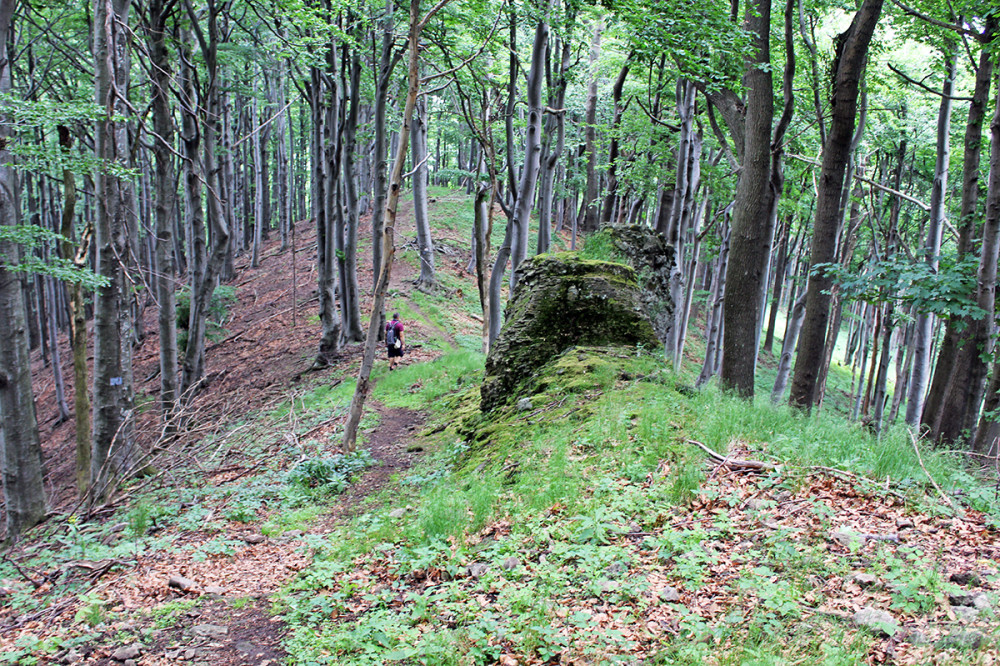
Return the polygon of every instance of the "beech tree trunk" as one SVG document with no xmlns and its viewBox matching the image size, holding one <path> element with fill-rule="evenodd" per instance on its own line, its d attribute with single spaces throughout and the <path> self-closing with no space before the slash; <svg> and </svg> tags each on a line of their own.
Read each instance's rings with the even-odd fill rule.
<svg viewBox="0 0 1000 666">
<path fill-rule="evenodd" d="M 578 227 L 581 232 L 592 232 L 598 229 L 599 222 L 599 201 L 600 177 L 597 171 L 597 158 L 596 135 L 598 79 L 597 63 L 600 57 L 603 28 L 603 22 L 599 19 L 594 26 L 589 62 L 590 76 L 585 105 L 585 141 L 584 152 L 586 156 L 586 183 L 580 207 Z"/>
<path fill-rule="evenodd" d="M 734 391 L 742 397 L 753 398 L 761 301 L 768 262 L 771 237 L 770 197 L 774 196 L 769 187 L 771 149 L 770 145 L 774 106 L 769 43 L 770 15 L 770 0 L 760 0 L 755 6 L 748 4 L 746 22 L 752 35 L 756 53 L 752 62 L 748 62 L 744 82 L 748 90 L 745 124 L 745 146 L 733 212 L 729 273 L 724 300 L 724 328 L 722 365 L 720 375 L 722 388 Z"/>
<path fill-rule="evenodd" d="M 957 69 L 957 54 L 955 44 L 951 44 L 945 55 L 946 71 L 938 117 L 935 169 L 930 202 L 930 216 L 924 248 L 924 258 L 932 272 L 936 272 L 939 264 L 943 232 L 947 213 L 945 204 L 950 158 L 950 129 L 953 104 L 952 96 Z M 930 376 L 930 366 L 933 338 L 934 316 L 929 313 L 919 313 L 916 321 L 913 365 L 908 391 L 905 421 L 912 428 L 918 427 Z"/>
<path fill-rule="evenodd" d="M 0 260 L 0 423 L 0 445 L 7 542 L 16 541 L 21 533 L 45 519 L 46 503 L 43 480 L 43 463 L 38 431 L 31 380 L 31 367 L 21 286 L 17 273 L 8 270 L 4 262 Z M 16 173 L 10 164 L 13 158 L 7 148 L 11 133 L 11 125 L 0 121 L 0 225 L 10 227 L 18 224 Z M 9 94 L 11 89 L 11 60 L 8 48 L 16 0 L 0 0 L 0 94 Z M 14 243 L 0 240 L 0 257 L 17 258 L 17 248 Z"/>
<path fill-rule="evenodd" d="M 837 38 L 837 51 L 832 70 L 834 74 L 832 109 L 829 132 L 824 143 L 810 256 L 812 266 L 834 262 L 841 195 L 845 186 L 844 177 L 851 147 L 851 138 L 854 131 L 859 89 L 867 58 L 868 48 L 883 7 L 883 0 L 863 0 L 848 30 Z M 824 356 L 823 350 L 829 317 L 831 278 L 827 271 L 814 271 L 810 275 L 807 287 L 806 313 L 799 342 L 789 403 L 808 410 L 813 406 L 816 389 L 816 382 Z"/>
<path fill-rule="evenodd" d="M 980 333 L 979 326 L 972 317 L 948 319 L 921 419 L 922 425 L 929 430 L 931 439 L 949 442 L 959 441 L 962 431 L 971 433 L 975 425 L 985 385 L 988 363 L 980 354 L 987 348 L 977 337 Z M 975 80 L 975 87 L 969 109 L 964 140 L 963 177 L 959 224 L 958 258 L 965 258 L 971 250 L 978 219 L 979 185 L 982 139 L 982 128 L 986 115 L 993 72 L 993 63 L 989 51 L 984 48 L 981 54 Z M 986 43 L 990 41 L 996 29 L 996 19 L 991 17 L 987 21 L 983 36 Z M 983 263 L 989 252 L 981 251 L 979 271 L 981 277 L 989 262 Z M 977 286 L 977 300 L 985 295 L 981 281 Z M 965 344 L 966 339 L 974 340 L 974 345 Z M 992 314 L 985 314 L 986 322 Z"/>
<path fill-rule="evenodd" d="M 167 435 L 174 431 L 172 421 L 178 397 L 177 369 L 178 365 L 178 351 L 173 246 L 174 215 L 177 184 L 173 158 L 174 122 L 169 100 L 172 71 L 166 40 L 167 23 L 170 13 L 163 0 L 151 0 L 148 10 L 148 21 L 145 25 L 146 37 L 152 65 L 150 70 L 153 125 L 155 134 L 152 151 L 155 159 L 154 187 L 155 191 L 154 215 L 155 219 L 155 268 L 153 282 L 158 307 L 160 379 L 160 403 L 163 421 L 167 426 Z"/>
<path fill-rule="evenodd" d="M 526 93 L 528 112 L 525 134 L 524 162 L 517 194 L 513 219 L 513 237 L 511 257 L 511 271 L 510 288 L 512 293 L 517 283 L 518 277 L 517 269 L 527 256 L 530 225 L 530 215 L 533 208 L 540 167 L 541 149 L 542 118 L 544 110 L 542 106 L 542 87 L 544 74 L 545 52 L 549 32 L 548 17 L 550 2 L 546 2 L 543 14 L 536 27 L 531 56 L 531 66 L 528 73 Z"/>
<path fill-rule="evenodd" d="M 402 184 L 403 166 L 406 160 L 411 125 L 420 85 L 419 66 L 419 44 L 420 34 L 428 21 L 446 2 L 441 2 L 420 19 L 420 0 L 410 0 L 408 43 L 408 84 L 398 144 L 389 183 L 389 190 L 384 213 L 385 224 L 382 237 L 382 264 L 379 270 L 367 335 L 356 387 L 348 413 L 341 449 L 346 453 L 354 450 L 356 446 L 357 428 L 360 422 L 364 403 L 371 389 L 370 374 L 374 363 L 375 349 L 380 337 L 385 296 L 388 289 L 395 251 L 394 230 L 398 201 Z"/>
<path fill-rule="evenodd" d="M 428 214 L 428 176 L 427 161 L 429 157 L 427 143 L 428 138 L 426 98 L 421 96 L 417 102 L 413 123 L 412 142 L 414 214 L 417 235 L 418 253 L 420 260 L 420 272 L 417 281 L 418 288 L 424 291 L 434 291 L 437 286 L 433 242 Z"/>
<path fill-rule="evenodd" d="M 95 222 L 96 261 L 98 273 L 109 281 L 107 286 L 99 288 L 95 294 L 93 420 L 93 445 L 91 461 L 92 501 L 97 502 L 106 498 L 130 451 L 128 420 L 132 418 L 131 390 L 126 381 L 130 372 L 127 355 L 123 359 L 123 346 L 131 344 L 130 316 L 123 265 L 128 256 L 129 216 L 134 214 L 127 183 L 105 168 L 99 168 L 95 177 L 97 211 Z M 126 168 L 130 166 L 130 140 L 126 125 L 118 119 L 130 112 L 116 92 L 127 89 L 130 61 L 127 30 L 130 0 L 95 0 L 94 37 L 96 101 L 103 111 L 95 126 L 95 153 L 104 163 Z"/>
</svg>

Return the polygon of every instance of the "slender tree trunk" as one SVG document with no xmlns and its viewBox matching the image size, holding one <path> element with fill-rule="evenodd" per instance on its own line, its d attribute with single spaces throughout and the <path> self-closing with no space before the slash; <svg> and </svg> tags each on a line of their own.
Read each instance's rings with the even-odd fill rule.
<svg viewBox="0 0 1000 666">
<path fill-rule="evenodd" d="M 359 342 L 364 340 L 360 309 L 360 290 L 358 282 L 357 265 L 358 232 L 360 212 L 355 161 L 356 140 L 361 96 L 360 82 L 361 68 L 360 58 L 356 50 L 352 48 L 346 73 L 350 94 L 343 132 L 343 174 L 347 221 L 343 260 L 344 272 L 341 281 L 341 309 L 343 324 L 343 335 L 346 342 Z"/>
<path fill-rule="evenodd" d="M 90 484 L 91 438 L 91 405 L 88 384 L 86 313 L 83 286 L 78 283 L 69 284 L 71 316 L 71 340 L 74 368 L 74 410 L 76 453 L 76 483 L 79 498 L 83 498 Z M 67 239 L 72 239 L 77 197 L 75 174 L 68 168 L 63 170 L 63 187 L 64 199 L 61 224 L 61 233 Z M 86 266 L 93 232 L 92 226 L 88 226 L 81 235 L 76 253 L 68 240 L 61 244 L 61 254 L 64 260 L 73 262 L 79 268 Z M 72 135 L 67 127 L 60 125 L 58 129 L 60 147 L 66 154 L 72 149 Z"/>
<path fill-rule="evenodd" d="M 706 346 L 705 359 L 702 369 L 696 382 L 696 387 L 700 387 L 707 383 L 718 371 L 717 357 L 722 338 L 723 326 L 723 300 L 726 287 L 730 236 L 728 229 L 724 236 L 717 260 L 709 300 L 710 308 L 706 330 Z"/>
<path fill-rule="evenodd" d="M 812 266 L 834 262 L 841 195 L 845 186 L 844 178 L 854 131 L 859 89 L 867 58 L 868 48 L 882 10 L 883 0 L 863 0 L 848 30 L 837 38 L 838 46 L 833 68 L 834 76 L 832 111 L 829 133 L 824 143 L 810 256 Z M 827 271 L 816 271 L 810 275 L 807 290 L 806 316 L 800 337 L 789 402 L 794 406 L 810 409 L 814 402 L 816 384 L 823 358 L 823 350 L 829 317 L 831 277 Z"/>
<path fill-rule="evenodd" d="M 153 142 L 153 151 L 155 162 L 155 267 L 154 288 L 159 307 L 158 314 L 160 376 L 160 403 L 163 421 L 167 426 L 167 434 L 172 434 L 175 428 L 172 422 L 178 397 L 178 351 L 173 246 L 174 213 L 176 209 L 176 175 L 173 158 L 174 122 L 169 100 L 172 70 L 166 43 L 167 22 L 170 10 L 166 8 L 164 0 L 151 0 L 149 7 L 149 23 L 145 26 L 148 46 L 152 66 L 150 70 L 153 125 L 156 136 Z"/>
<path fill-rule="evenodd" d="M 611 135 L 608 155 L 607 188 L 603 205 L 601 211 L 601 226 L 611 224 L 614 203 L 618 194 L 618 184 L 617 171 L 620 148 L 619 143 L 619 128 L 624 110 L 621 104 L 624 84 L 632 63 L 628 56 L 612 88 L 612 97 L 614 113 L 609 131 Z M 691 87 L 691 96 L 696 94 L 692 85 Z"/>
<path fill-rule="evenodd" d="M 412 138 L 412 155 L 414 166 L 413 182 L 414 216 L 417 234 L 418 254 L 420 258 L 420 272 L 417 282 L 418 289 L 431 292 L 437 288 L 433 242 L 428 214 L 428 176 L 427 161 L 429 157 L 427 143 L 428 138 L 426 98 L 421 96 L 417 102 L 416 110 L 414 116 Z"/>
<path fill-rule="evenodd" d="M 95 176 L 97 211 L 95 229 L 98 273 L 109 280 L 107 285 L 97 290 L 95 301 L 94 386 L 93 447 L 91 461 L 92 501 L 104 500 L 112 489 L 116 476 L 123 471 L 117 462 L 129 449 L 127 420 L 132 418 L 131 392 L 126 382 L 129 369 L 121 347 L 131 344 L 126 282 L 123 269 L 124 258 L 128 256 L 129 215 L 133 214 L 127 184 L 106 168 L 100 168 Z M 129 112 L 117 92 L 128 88 L 129 58 L 127 25 L 130 0 L 95 0 L 94 40 L 96 100 L 103 112 L 95 127 L 95 154 L 105 164 L 129 168 L 130 147 L 127 126 L 117 118 Z"/>
<path fill-rule="evenodd" d="M 805 301 L 806 293 L 804 289 L 802 294 L 796 299 L 791 309 L 791 313 L 787 321 L 780 354 L 776 377 L 771 394 L 771 403 L 778 404 L 783 399 L 792 365 L 792 358 L 805 313 Z"/>
<path fill-rule="evenodd" d="M 948 319 L 922 415 L 922 425 L 930 430 L 931 437 L 936 440 L 955 441 L 962 429 L 974 427 L 984 385 L 980 376 L 986 373 L 986 361 L 964 353 L 970 346 L 963 344 L 965 332 L 972 323 L 972 318 Z M 964 140 L 963 174 L 957 254 L 960 261 L 971 252 L 978 219 L 979 185 L 982 138 L 982 128 L 986 115 L 993 72 L 993 64 L 989 51 L 983 48 L 976 73 L 974 93 L 970 104 Z M 968 393 L 961 384 L 972 371 L 970 367 L 955 367 L 961 355 L 963 363 L 972 363 L 978 370 Z M 991 17 L 987 21 L 984 37 L 987 43 L 995 33 L 997 20 Z M 953 391 L 964 397 L 957 404 L 947 398 Z M 980 259 L 980 272 L 985 267 Z M 946 409 L 945 402 L 952 402 Z M 957 380 L 959 385 L 952 384 Z"/>
<path fill-rule="evenodd" d="M 354 451 L 356 444 L 357 428 L 360 422 L 364 403 L 371 388 L 370 374 L 374 361 L 376 345 L 380 337 L 383 305 L 390 279 L 395 250 L 394 241 L 394 228 L 397 208 L 402 182 L 403 166 L 406 160 L 410 130 L 419 91 L 419 45 L 420 33 L 435 10 L 420 19 L 420 0 L 411 0 L 408 42 L 408 84 L 397 150 L 390 179 L 389 192 L 384 215 L 385 225 L 382 237 L 382 263 L 375 291 L 365 347 L 355 392 L 348 413 L 342 447 L 344 452 Z M 435 9 L 443 7 L 441 3 Z"/>
<path fill-rule="evenodd" d="M 950 158 L 950 129 L 953 104 L 952 95 L 957 69 L 957 54 L 955 44 L 951 44 L 945 54 L 946 72 L 938 118 L 935 170 L 930 203 L 930 217 L 924 249 L 925 259 L 933 272 L 937 271 L 944 227 L 947 213 L 945 204 Z M 931 349 L 933 342 L 934 315 L 919 312 L 916 323 L 914 345 L 914 361 L 909 385 L 905 421 L 912 428 L 918 427 L 930 376 Z"/>
<path fill-rule="evenodd" d="M 580 230 L 586 232 L 596 231 L 599 223 L 598 198 L 600 186 L 600 178 L 597 172 L 597 156 L 596 137 L 598 78 L 597 63 L 600 57 L 603 28 L 603 21 L 599 20 L 595 24 L 592 38 L 589 64 L 591 76 L 588 86 L 585 107 L 585 153 L 587 157 L 586 168 L 586 183 L 578 217 Z"/>
<path fill-rule="evenodd" d="M 517 195 L 513 220 L 513 238 L 511 258 L 511 272 L 510 287 L 512 293 L 519 277 L 517 270 L 521 263 L 527 256 L 530 222 L 530 216 L 533 206 L 540 168 L 542 123 L 543 109 L 541 96 L 544 72 L 545 52 L 549 32 L 548 17 L 550 2 L 546 2 L 544 12 L 536 27 L 531 57 L 531 66 L 528 73 L 526 94 L 528 109 L 528 116 L 525 131 L 525 156 Z"/>
</svg>

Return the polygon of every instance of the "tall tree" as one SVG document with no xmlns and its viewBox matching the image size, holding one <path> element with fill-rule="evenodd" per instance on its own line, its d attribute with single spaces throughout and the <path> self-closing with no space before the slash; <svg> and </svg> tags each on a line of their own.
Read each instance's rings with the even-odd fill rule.
<svg viewBox="0 0 1000 666">
<path fill-rule="evenodd" d="M 957 71 L 957 42 L 950 40 L 945 49 L 945 74 L 938 117 L 936 151 L 936 158 L 931 196 L 929 220 L 926 239 L 923 250 L 925 259 L 932 273 L 936 273 L 939 265 L 943 233 L 946 220 L 946 200 L 950 154 L 950 134 L 954 84 Z M 933 342 L 934 315 L 922 311 L 918 316 L 915 327 L 914 358 L 908 390 L 905 420 L 909 426 L 915 428 L 919 422 L 930 377 L 930 366 Z"/>
<path fill-rule="evenodd" d="M 733 215 L 727 285 L 724 300 L 723 356 L 720 376 L 723 388 L 732 390 L 744 397 L 753 397 L 762 289 L 766 282 L 773 219 L 770 214 L 770 198 L 776 195 L 770 191 L 771 134 L 774 106 L 769 44 L 770 24 L 770 0 L 760 0 L 756 3 L 747 3 L 745 21 L 753 37 L 754 57 L 747 65 L 744 82 L 748 90 L 742 169 L 738 180 Z"/>
<path fill-rule="evenodd" d="M 17 263 L 17 246 L 7 234 L 18 222 L 16 174 L 11 165 L 11 155 L 8 148 L 11 137 L 11 124 L 0 118 L 0 445 L 3 489 L 8 540 L 14 540 L 25 530 L 40 522 L 45 517 L 46 503 L 44 490 L 42 452 L 39 439 L 31 380 L 31 368 L 21 287 L 17 273 L 11 270 L 11 265 Z M 10 94 L 11 86 L 11 55 L 9 51 L 16 0 L 0 0 L 0 95 Z"/>
<path fill-rule="evenodd" d="M 824 144 L 810 254 L 812 269 L 807 285 L 806 312 L 800 336 L 790 395 L 790 404 L 808 409 L 813 405 L 817 381 L 823 359 L 824 345 L 829 317 L 831 277 L 826 267 L 835 260 L 839 222 L 840 201 L 845 185 L 845 176 L 856 119 L 859 90 L 867 59 L 869 46 L 883 8 L 883 0 L 863 0 L 848 29 L 837 38 L 835 58 L 832 68 L 833 82 L 829 131 Z"/>
<path fill-rule="evenodd" d="M 127 124 L 121 120 L 129 111 L 125 93 L 128 89 L 130 63 L 129 40 L 131 34 L 128 19 L 131 0 L 95 0 L 94 29 L 95 85 L 97 103 L 102 111 L 95 127 L 95 153 L 101 162 L 95 176 L 97 210 L 95 220 L 95 237 L 98 273 L 108 280 L 108 284 L 98 290 L 95 298 L 94 387 L 93 447 L 91 461 L 92 500 L 100 500 L 108 495 L 117 474 L 123 470 L 131 453 L 130 420 L 132 416 L 129 357 L 122 348 L 131 344 L 130 310 L 127 306 L 128 284 L 125 278 L 124 266 L 130 256 L 128 234 L 133 225 L 130 219 L 135 213 L 129 184 L 120 173 L 131 165 L 130 139 Z"/>
</svg>

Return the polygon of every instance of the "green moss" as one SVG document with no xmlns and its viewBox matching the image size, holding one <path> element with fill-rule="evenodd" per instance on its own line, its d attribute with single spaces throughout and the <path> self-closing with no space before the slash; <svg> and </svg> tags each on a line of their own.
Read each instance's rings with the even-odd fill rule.
<svg viewBox="0 0 1000 666">
<path fill-rule="evenodd" d="M 482 390 L 482 409 L 491 410 L 527 390 L 535 371 L 571 347 L 580 345 L 597 347 L 654 348 L 658 345 L 651 323 L 645 316 L 634 270 L 627 265 L 603 261 L 580 259 L 574 252 L 537 256 L 521 266 L 522 275 L 515 295 L 507 310 L 505 324 L 486 361 L 486 378 Z"/>
</svg>

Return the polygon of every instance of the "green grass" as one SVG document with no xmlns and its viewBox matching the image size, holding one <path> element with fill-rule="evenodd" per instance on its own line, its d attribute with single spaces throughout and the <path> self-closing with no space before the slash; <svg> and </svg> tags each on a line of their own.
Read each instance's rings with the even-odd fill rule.
<svg viewBox="0 0 1000 666">
<path fill-rule="evenodd" d="M 531 398 L 536 414 L 503 409 L 487 418 L 477 412 L 482 355 L 458 352 L 381 377 L 375 396 L 389 406 L 430 407 L 438 424 L 429 426 L 420 441 L 430 452 L 423 463 L 380 496 L 385 505 L 360 517 L 330 539 L 312 568 L 280 595 L 277 606 L 293 630 L 286 646 L 297 663 L 341 664 L 410 663 L 492 664 L 506 651 L 543 661 L 561 655 L 607 664 L 632 651 L 630 640 L 591 621 L 586 599 L 594 596 L 615 607 L 624 622 L 640 623 L 655 607 L 647 580 L 608 573 L 618 567 L 630 567 L 654 550 L 673 583 L 694 592 L 710 584 L 717 558 L 701 544 L 720 541 L 734 545 L 743 538 L 722 514 L 716 515 L 714 533 L 695 527 L 673 531 L 662 527 L 685 517 L 693 502 L 719 501 L 705 472 L 704 454 L 686 441 L 695 438 L 723 454 L 738 444 L 755 457 L 783 464 L 783 472 L 754 480 L 761 490 L 798 487 L 810 466 L 835 467 L 859 476 L 861 492 L 883 493 L 885 485 L 930 509 L 942 511 L 905 432 L 893 429 L 879 441 L 831 412 L 809 418 L 761 399 L 753 404 L 710 390 L 691 396 L 657 356 L 591 351 L 552 362 Z M 735 596 L 746 596 L 754 611 L 722 622 L 708 622 L 693 614 L 682 616 L 678 634 L 653 651 L 648 663 L 784 664 L 793 659 L 830 665 L 863 661 L 877 639 L 818 616 L 805 617 L 800 608 L 812 577 L 847 574 L 848 568 L 832 568 L 823 541 L 794 545 L 781 530 L 748 553 L 741 577 L 726 584 Z M 928 613 L 940 578 L 912 578 L 927 564 L 885 551 L 878 564 L 898 585 L 900 607 Z M 971 477 L 945 455 L 923 450 L 926 469 L 945 489 L 968 487 Z M 388 582 L 348 576 L 351 570 L 392 572 Z M 622 537 L 632 523 L 651 535 L 639 543 Z M 324 621 L 360 604 L 349 620 Z M 393 506 L 407 509 L 400 519 L 387 518 Z M 809 509 L 825 521 L 824 504 Z M 495 525 L 505 526 L 502 536 L 488 536 Z"/>
</svg>

